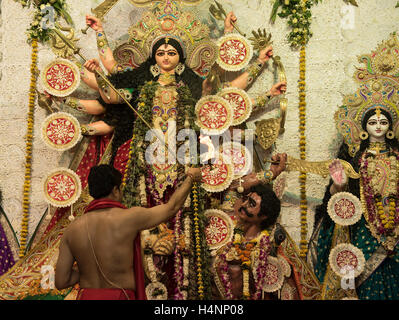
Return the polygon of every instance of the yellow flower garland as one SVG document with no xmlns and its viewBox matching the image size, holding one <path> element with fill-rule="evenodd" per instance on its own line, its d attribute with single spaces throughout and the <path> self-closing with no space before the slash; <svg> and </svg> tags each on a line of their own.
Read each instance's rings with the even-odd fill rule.
<svg viewBox="0 0 399 320">
<path fill-rule="evenodd" d="M 299 92 L 299 138 L 300 160 L 306 160 L 306 90 L 306 54 L 305 47 L 306 46 L 302 45 L 300 51 L 299 78 L 298 86 Z M 301 229 L 300 252 L 300 257 L 306 257 L 308 244 L 307 237 L 307 209 L 308 211 L 306 192 L 306 180 L 307 176 L 305 172 L 300 172 L 299 178 L 300 188 L 300 197 Z"/>
<path fill-rule="evenodd" d="M 26 147 L 25 168 L 25 177 L 23 189 L 23 204 L 22 202 L 23 216 L 21 226 L 21 230 L 19 254 L 20 259 L 24 257 L 27 246 L 27 241 L 29 221 L 30 196 L 31 184 L 32 155 L 33 137 L 34 113 L 36 94 L 37 72 L 37 60 L 38 44 L 37 39 L 32 39 L 31 69 L 31 79 L 29 93 L 28 118 L 27 121 Z"/>
<path fill-rule="evenodd" d="M 250 299 L 249 276 L 249 271 L 252 264 L 253 266 L 253 261 L 251 261 L 251 256 L 252 252 L 259 244 L 262 237 L 270 237 L 268 230 L 263 230 L 257 237 L 247 242 L 246 243 L 245 249 L 241 249 L 244 239 L 243 235 L 239 233 L 235 233 L 233 243 L 235 252 L 240 257 L 241 261 L 241 265 L 243 273 L 243 299 Z"/>
<path fill-rule="evenodd" d="M 192 189 L 193 197 L 192 197 L 194 212 L 194 221 L 195 243 L 196 251 L 197 273 L 197 277 L 198 295 L 201 300 L 204 299 L 204 285 L 202 277 L 202 272 L 201 249 L 200 236 L 199 219 L 199 215 L 198 211 L 199 211 L 198 205 L 199 207 L 198 198 L 198 190 L 197 192 L 198 187 L 197 183 L 194 183 Z"/>
</svg>

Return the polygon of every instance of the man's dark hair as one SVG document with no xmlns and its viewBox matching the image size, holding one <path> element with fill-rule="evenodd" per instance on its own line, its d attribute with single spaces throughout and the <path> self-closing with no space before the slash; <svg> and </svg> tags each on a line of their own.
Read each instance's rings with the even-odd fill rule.
<svg viewBox="0 0 399 320">
<path fill-rule="evenodd" d="M 95 166 L 91 168 L 88 178 L 89 194 L 95 199 L 103 198 L 109 195 L 112 191 L 115 186 L 120 187 L 122 180 L 122 174 L 116 169 L 112 165 L 103 164 L 101 165 Z"/>
<path fill-rule="evenodd" d="M 251 188 L 250 191 L 258 194 L 261 198 L 260 212 L 259 212 L 258 216 L 264 216 L 268 217 L 261 222 L 261 229 L 264 230 L 271 226 L 275 224 L 280 213 L 281 207 L 281 203 L 271 187 L 272 186 L 266 185 L 256 185 Z"/>
</svg>

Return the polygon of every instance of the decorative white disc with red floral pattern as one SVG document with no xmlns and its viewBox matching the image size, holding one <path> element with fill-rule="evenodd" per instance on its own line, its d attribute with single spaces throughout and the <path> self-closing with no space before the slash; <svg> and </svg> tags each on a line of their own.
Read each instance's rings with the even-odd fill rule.
<svg viewBox="0 0 399 320">
<path fill-rule="evenodd" d="M 70 114 L 62 112 L 58 112 L 50 115 L 43 121 L 41 131 L 41 137 L 44 143 L 51 148 L 60 151 L 64 151 L 70 149 L 75 146 L 82 137 L 81 130 L 79 122 L 75 117 Z"/>
<path fill-rule="evenodd" d="M 359 221 L 362 215 L 362 206 L 360 200 L 355 196 L 351 193 L 345 192 L 339 192 L 332 196 L 329 201 L 327 210 L 329 215 L 334 222 L 342 226 L 346 226 L 354 224 Z"/>
<path fill-rule="evenodd" d="M 252 103 L 251 99 L 247 93 L 243 90 L 238 88 L 233 87 L 229 87 L 224 89 L 217 94 L 229 102 L 233 109 L 233 120 L 232 125 L 235 126 L 240 124 L 247 120 L 252 112 Z"/>
<path fill-rule="evenodd" d="M 43 84 L 47 92 L 52 95 L 59 97 L 64 97 L 69 95 L 76 90 L 80 83 L 80 75 L 79 68 L 73 63 L 65 59 L 61 59 L 59 58 L 46 66 L 42 72 L 42 76 L 41 76 Z"/>
<path fill-rule="evenodd" d="M 363 252 L 358 248 L 351 244 L 347 243 L 343 243 L 334 247 L 331 251 L 329 257 L 329 262 L 330 266 L 334 273 L 343 278 L 351 278 L 356 277 L 362 273 L 364 269 L 365 263 L 365 258 Z"/>
<path fill-rule="evenodd" d="M 220 210 L 216 209 L 207 209 L 204 214 L 208 221 L 208 223 L 205 229 L 206 239 L 208 246 L 210 250 L 215 250 L 219 248 L 227 243 L 232 239 L 234 231 L 234 227 L 233 222 L 229 215 Z"/>
<path fill-rule="evenodd" d="M 232 33 L 233 34 L 228 34 L 222 37 L 217 41 L 218 49 L 218 54 L 216 62 L 217 62 L 219 66 L 228 71 L 239 71 L 246 67 L 252 58 L 253 54 L 253 49 L 251 45 L 246 38 L 238 34 Z"/>
<path fill-rule="evenodd" d="M 222 134 L 232 125 L 233 117 L 233 110 L 230 104 L 224 99 L 219 96 L 215 95 L 210 95 L 202 98 L 198 101 L 195 108 L 196 116 L 196 123 L 205 134 L 212 135 L 218 135 Z"/>
<path fill-rule="evenodd" d="M 214 163 L 208 165 L 204 165 L 201 170 L 202 172 L 202 181 L 201 185 L 206 191 L 211 192 L 220 192 L 226 190 L 230 185 L 233 179 L 234 175 L 234 167 L 227 161 L 221 157 L 214 160 Z"/>
<path fill-rule="evenodd" d="M 280 289 L 282 286 L 284 282 L 284 277 L 283 268 L 278 258 L 269 255 L 267 258 L 267 262 L 265 266 L 263 282 L 263 290 L 266 292 L 273 292 Z"/>
<path fill-rule="evenodd" d="M 44 194 L 46 202 L 56 207 L 66 207 L 70 206 L 76 202 L 79 198 L 81 194 L 81 182 L 79 177 L 76 173 L 69 169 L 65 168 L 57 168 L 49 173 L 47 177 L 44 180 L 43 186 Z"/>
<path fill-rule="evenodd" d="M 233 179 L 237 179 L 249 173 L 252 168 L 252 159 L 251 155 L 249 151 L 245 146 L 238 142 L 231 142 L 233 143 L 228 142 L 223 144 L 220 148 L 220 151 L 223 156 L 234 168 L 234 175 Z"/>
</svg>

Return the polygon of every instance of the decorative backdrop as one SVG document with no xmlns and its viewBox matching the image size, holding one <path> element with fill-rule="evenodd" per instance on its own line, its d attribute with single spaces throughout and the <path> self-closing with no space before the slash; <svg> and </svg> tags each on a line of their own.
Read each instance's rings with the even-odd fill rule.
<svg viewBox="0 0 399 320">
<path fill-rule="evenodd" d="M 328 160 L 334 157 L 340 142 L 333 119 L 333 115 L 343 96 L 356 88 L 352 78 L 357 61 L 357 55 L 369 52 L 396 30 L 399 19 L 399 9 L 394 9 L 398 0 L 357 0 L 357 7 L 340 0 L 325 0 L 311 6 L 310 30 L 313 34 L 306 46 L 306 55 L 300 55 L 300 48 L 292 48 L 288 36 L 294 30 L 286 24 L 288 20 L 277 16 L 273 25 L 269 21 L 275 1 L 263 0 L 219 0 L 227 11 L 233 10 L 238 19 L 237 24 L 244 33 L 250 34 L 252 29 L 264 28 L 272 34 L 274 53 L 279 55 L 287 73 L 288 89 L 287 93 L 288 107 L 284 134 L 277 139 L 274 152 L 285 152 L 296 158 L 300 158 L 300 136 L 306 143 L 306 159 L 310 161 Z M 3 197 L 2 207 L 4 212 L 0 223 L 8 225 L 7 220 L 16 234 L 16 240 L 21 238 L 23 211 L 23 190 L 25 179 L 26 136 L 27 130 L 29 89 L 31 80 L 30 67 L 32 60 L 32 48 L 27 42 L 27 31 L 35 13 L 34 8 L 23 8 L 20 3 L 12 1 L 1 1 L 0 43 L 0 187 Z M 59 167 L 68 167 L 73 152 L 58 153 L 46 147 L 40 137 L 40 125 L 46 117 L 46 112 L 35 104 L 34 116 L 32 158 L 29 228 L 26 237 L 28 242 L 48 207 L 42 195 L 42 180 L 49 170 Z M 288 173 L 288 190 L 283 198 L 283 204 L 281 222 L 298 245 L 301 239 L 300 182 L 298 173 Z M 128 1 L 121 0 L 109 13 L 104 24 L 112 48 L 116 46 L 119 38 L 126 34 L 128 27 L 136 21 L 145 9 L 135 7 Z M 327 180 L 308 173 L 306 179 L 307 239 L 312 229 L 314 206 L 321 202 Z M 67 0 L 66 5 L 77 31 L 85 27 L 85 14 L 102 2 L 98 0 L 87 1 Z M 197 5 L 189 8 L 209 23 L 213 34 L 219 35 L 223 27 L 222 22 L 214 20 L 207 10 L 213 1 L 204 0 Z M 79 33 L 79 46 L 83 48 L 82 54 L 87 57 L 97 57 L 96 44 L 93 30 L 86 35 Z M 273 81 L 272 73 L 266 70 L 249 92 L 252 97 L 269 89 Z M 39 44 L 37 50 L 37 66 L 40 71 L 55 58 L 49 48 Z M 299 91 L 304 89 L 299 80 L 306 80 L 306 112 L 302 113 L 306 124 L 305 128 L 300 129 Z M 78 95 L 82 97 L 92 97 L 96 94 L 82 85 Z M 306 79 L 300 79 L 300 62 L 306 57 Z M 17 242 L 13 238 L 10 244 L 14 253 L 18 251 Z M 39 91 L 44 90 L 38 85 Z"/>
</svg>

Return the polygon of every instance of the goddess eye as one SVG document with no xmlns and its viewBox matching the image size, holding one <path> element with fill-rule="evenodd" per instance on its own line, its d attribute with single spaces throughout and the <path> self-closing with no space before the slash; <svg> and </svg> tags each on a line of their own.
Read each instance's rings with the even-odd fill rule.
<svg viewBox="0 0 399 320">
<path fill-rule="evenodd" d="M 384 125 L 388 125 L 389 123 L 389 122 L 384 120 L 379 122 L 381 123 L 379 124 Z"/>
<path fill-rule="evenodd" d="M 155 54 L 158 56 L 163 56 L 165 53 L 166 52 L 160 51 Z"/>
<path fill-rule="evenodd" d="M 370 126 L 375 125 L 378 123 L 374 120 L 372 120 L 368 122 L 368 125 L 372 125 Z"/>
</svg>

